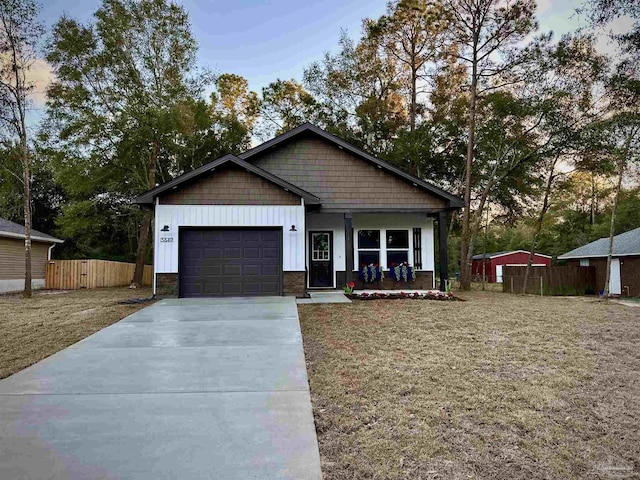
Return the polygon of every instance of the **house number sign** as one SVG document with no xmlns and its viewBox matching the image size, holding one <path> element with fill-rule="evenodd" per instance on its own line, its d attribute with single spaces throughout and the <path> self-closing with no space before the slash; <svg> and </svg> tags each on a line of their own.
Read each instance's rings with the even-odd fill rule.
<svg viewBox="0 0 640 480">
<path fill-rule="evenodd" d="M 169 243 L 173 242 L 174 239 L 171 237 L 161 237 L 160 240 L 161 243 Z"/>
</svg>

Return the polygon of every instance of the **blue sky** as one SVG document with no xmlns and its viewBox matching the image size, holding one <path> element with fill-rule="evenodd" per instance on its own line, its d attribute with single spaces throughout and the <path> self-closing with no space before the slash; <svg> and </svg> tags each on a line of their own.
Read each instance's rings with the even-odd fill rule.
<svg viewBox="0 0 640 480">
<path fill-rule="evenodd" d="M 250 88 L 259 92 L 263 86 L 274 80 L 295 78 L 301 80 L 304 68 L 314 61 L 319 60 L 327 50 L 335 50 L 342 29 L 346 29 L 354 38 L 359 32 L 362 19 L 366 17 L 376 18 L 385 12 L 386 0 L 282 0 L 278 1 L 256 0 L 223 1 L 209 0 L 180 0 L 190 15 L 193 33 L 199 44 L 199 63 L 217 73 L 234 73 L 244 76 L 249 82 Z M 572 14 L 581 1 L 575 0 L 541 0 L 539 4 L 539 21 L 543 31 L 552 30 L 558 34 L 573 30 L 579 23 L 579 19 Z M 48 0 L 41 10 L 41 19 L 50 27 L 63 13 L 82 21 L 89 21 L 93 13 L 100 4 L 100 0 Z"/>
</svg>

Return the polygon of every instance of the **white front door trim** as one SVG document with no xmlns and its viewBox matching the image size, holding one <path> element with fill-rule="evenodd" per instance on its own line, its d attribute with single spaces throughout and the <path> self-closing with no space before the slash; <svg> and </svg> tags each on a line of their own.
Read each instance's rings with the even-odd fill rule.
<svg viewBox="0 0 640 480">
<path fill-rule="evenodd" d="M 620 258 L 612 258 L 611 261 L 610 273 L 610 277 L 609 294 L 621 295 L 621 286 L 620 263 Z"/>
</svg>

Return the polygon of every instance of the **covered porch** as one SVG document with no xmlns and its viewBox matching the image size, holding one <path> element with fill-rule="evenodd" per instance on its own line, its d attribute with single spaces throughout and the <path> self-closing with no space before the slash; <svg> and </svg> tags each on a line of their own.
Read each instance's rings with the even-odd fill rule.
<svg viewBox="0 0 640 480">
<path fill-rule="evenodd" d="M 445 290 L 448 277 L 448 258 L 447 249 L 449 209 L 355 209 L 332 210 L 307 208 L 305 222 L 306 289 L 310 292 L 326 289 L 342 289 L 350 282 L 355 282 L 355 290 L 404 290 L 419 291 Z M 415 278 L 407 281 L 394 279 L 391 269 L 400 264 L 409 265 Z M 377 265 L 383 278 L 364 278 L 360 269 L 365 265 Z M 439 274 L 436 279 L 436 269 Z"/>
</svg>

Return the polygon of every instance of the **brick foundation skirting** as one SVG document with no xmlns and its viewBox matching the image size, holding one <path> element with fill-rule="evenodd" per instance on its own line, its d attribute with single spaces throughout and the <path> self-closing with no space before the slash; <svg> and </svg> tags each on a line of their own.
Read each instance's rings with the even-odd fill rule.
<svg viewBox="0 0 640 480">
<path fill-rule="evenodd" d="M 178 297 L 178 286 L 179 278 L 177 273 L 157 273 L 156 276 L 156 295 L 164 297 Z"/>
<path fill-rule="evenodd" d="M 306 272 L 302 271 L 294 272 L 289 271 L 285 271 L 283 274 L 283 295 L 289 295 L 304 296 L 306 289 Z"/>
<path fill-rule="evenodd" d="M 177 273 L 160 273 L 156 275 L 156 295 L 163 297 L 178 297 L 178 287 L 179 277 Z M 306 276 L 306 272 L 283 272 L 283 294 L 301 296 L 305 294 Z"/>
<path fill-rule="evenodd" d="M 433 271 L 420 271 L 416 272 L 416 277 L 415 281 L 397 281 L 391 278 L 389 271 L 384 271 L 385 277 L 382 281 L 364 282 L 359 278 L 359 272 L 353 272 L 353 280 L 356 284 L 355 289 L 359 290 L 363 289 L 388 290 L 402 290 L 406 291 L 419 290 L 430 290 L 434 289 L 433 282 Z M 342 271 L 336 272 L 337 280 L 337 288 L 341 289 L 346 284 L 346 272 Z"/>
</svg>

